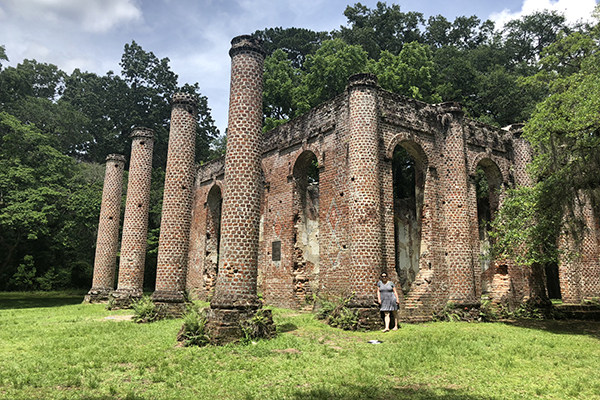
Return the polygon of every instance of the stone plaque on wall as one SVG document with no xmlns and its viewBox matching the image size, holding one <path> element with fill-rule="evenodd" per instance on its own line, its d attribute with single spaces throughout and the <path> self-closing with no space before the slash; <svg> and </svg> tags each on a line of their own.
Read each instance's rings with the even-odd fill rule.
<svg viewBox="0 0 600 400">
<path fill-rule="evenodd" d="M 281 261 L 281 241 L 274 241 L 276 242 L 272 242 L 272 261 Z"/>
</svg>

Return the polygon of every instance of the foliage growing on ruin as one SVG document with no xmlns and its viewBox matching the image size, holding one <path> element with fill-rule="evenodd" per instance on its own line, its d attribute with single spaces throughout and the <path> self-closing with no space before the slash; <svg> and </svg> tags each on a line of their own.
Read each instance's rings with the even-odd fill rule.
<svg viewBox="0 0 600 400">
<path fill-rule="evenodd" d="M 137 323 L 147 323 L 156 321 L 160 318 L 156 306 L 149 296 L 144 295 L 137 301 L 133 302 L 131 306 L 133 310 L 134 314 L 132 320 Z"/>
<path fill-rule="evenodd" d="M 207 346 L 210 342 L 210 338 L 206 329 L 205 330 L 206 322 L 206 315 L 205 310 L 195 303 L 189 303 L 186 311 L 183 317 L 183 323 L 177 337 L 177 341 L 184 346 Z"/>
<path fill-rule="evenodd" d="M 241 343 L 248 344 L 256 339 L 269 339 L 276 336 L 277 332 L 270 316 L 264 309 L 258 309 L 253 317 L 247 320 L 239 322 L 244 336 Z"/>
<path fill-rule="evenodd" d="M 459 322 L 494 322 L 501 318 L 506 317 L 509 315 L 506 309 L 501 305 L 497 305 L 488 300 L 482 300 L 479 306 L 467 307 L 460 306 L 452 302 L 448 302 L 442 309 L 433 314 L 433 321 Z"/>
<path fill-rule="evenodd" d="M 345 330 L 358 330 L 358 312 L 348 307 L 355 294 L 337 295 L 326 295 L 322 294 L 315 299 L 316 307 L 316 318 L 324 321 L 331 326 Z"/>
</svg>

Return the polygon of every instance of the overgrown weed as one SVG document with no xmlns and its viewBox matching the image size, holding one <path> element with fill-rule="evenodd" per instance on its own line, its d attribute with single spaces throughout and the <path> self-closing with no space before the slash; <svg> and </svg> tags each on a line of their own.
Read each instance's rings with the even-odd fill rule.
<svg viewBox="0 0 600 400">
<path fill-rule="evenodd" d="M 149 296 L 143 295 L 138 301 L 134 301 L 131 305 L 134 312 L 133 321 L 137 323 L 147 323 L 157 321 L 159 318 L 159 314 L 156 306 Z"/>
<path fill-rule="evenodd" d="M 354 297 L 354 293 L 350 294 L 337 295 L 321 295 L 316 298 L 316 303 L 318 306 L 316 309 L 316 318 L 323 320 L 328 324 L 333 327 L 354 331 L 358 329 L 358 312 L 348 307 L 349 304 Z"/>
</svg>

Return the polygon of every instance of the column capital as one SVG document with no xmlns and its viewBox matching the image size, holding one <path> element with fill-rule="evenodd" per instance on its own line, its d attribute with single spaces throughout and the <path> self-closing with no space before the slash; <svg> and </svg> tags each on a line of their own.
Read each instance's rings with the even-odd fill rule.
<svg viewBox="0 0 600 400">
<path fill-rule="evenodd" d="M 179 92 L 172 94 L 172 107 L 177 108 L 184 109 L 195 117 L 196 117 L 198 110 L 198 100 L 196 96 L 188 93 Z"/>
<path fill-rule="evenodd" d="M 146 138 L 150 140 L 154 140 L 154 130 L 149 128 L 143 127 L 134 127 L 132 133 L 130 134 L 130 138 L 134 139 L 135 138 Z"/>
<path fill-rule="evenodd" d="M 264 58 L 267 54 L 262 45 L 262 40 L 254 37 L 250 35 L 239 35 L 241 36 L 234 37 L 231 42 L 232 47 L 229 52 L 230 57 L 234 58 L 233 57 L 239 53 L 243 51 L 247 51 L 254 52 L 260 55 Z"/>
<path fill-rule="evenodd" d="M 348 78 L 347 91 L 357 87 L 374 87 L 374 88 L 378 87 L 378 79 L 376 75 L 369 73 L 361 73 L 352 75 Z"/>
<path fill-rule="evenodd" d="M 116 154 L 110 154 L 106 157 L 106 161 L 113 161 L 123 163 L 125 163 L 126 160 L 124 155 Z"/>
</svg>

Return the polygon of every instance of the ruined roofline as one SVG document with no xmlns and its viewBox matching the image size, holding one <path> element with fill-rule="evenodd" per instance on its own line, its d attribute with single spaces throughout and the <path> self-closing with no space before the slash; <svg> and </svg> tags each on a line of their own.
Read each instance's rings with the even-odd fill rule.
<svg viewBox="0 0 600 400">
<path fill-rule="evenodd" d="M 263 134 L 263 153 L 292 146 L 303 141 L 319 134 L 325 124 L 320 124 L 313 122 L 320 119 L 314 117 L 321 113 L 325 113 L 329 107 L 333 113 L 329 119 L 332 120 L 328 125 L 335 124 L 336 115 L 334 111 L 344 104 L 347 97 L 347 89 L 344 92 L 330 99 L 311 109 L 305 113 Z M 378 92 L 378 96 L 385 101 L 404 104 L 415 110 L 415 112 L 422 111 L 434 114 L 439 114 L 452 107 L 451 102 L 444 102 L 431 104 L 383 89 L 377 85 Z M 468 117 L 464 117 L 464 121 L 468 125 L 484 128 L 497 134 L 503 138 L 509 138 L 511 134 L 518 134 L 519 131 L 514 129 L 506 129 L 491 125 Z M 295 131 L 301 134 L 294 137 L 289 137 L 289 133 Z M 460 102 L 455 104 L 462 108 Z"/>
<path fill-rule="evenodd" d="M 196 170 L 203 169 L 214 164 L 218 164 L 218 163 L 223 161 L 225 157 L 224 155 L 222 156 L 221 156 L 212 160 L 205 162 L 201 164 L 196 164 Z"/>
</svg>

